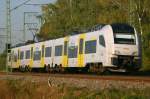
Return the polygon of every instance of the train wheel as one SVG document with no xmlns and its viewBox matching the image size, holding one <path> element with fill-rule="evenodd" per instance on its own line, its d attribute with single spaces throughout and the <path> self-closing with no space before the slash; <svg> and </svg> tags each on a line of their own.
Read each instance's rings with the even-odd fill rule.
<svg viewBox="0 0 150 99">
<path fill-rule="evenodd" d="M 45 72 L 49 72 L 49 66 L 45 66 Z"/>
<path fill-rule="evenodd" d="M 60 71 L 60 66 L 59 65 L 55 65 L 55 70 L 58 74 Z"/>
<path fill-rule="evenodd" d="M 28 65 L 27 64 L 25 71 L 27 72 L 31 72 L 32 70 L 32 68 Z"/>
<path fill-rule="evenodd" d="M 55 72 L 54 67 L 50 67 L 49 69 L 49 73 L 54 73 Z"/>
<path fill-rule="evenodd" d="M 100 65 L 99 63 L 98 68 L 98 72 L 97 73 L 99 74 L 103 74 L 106 70 L 101 63 Z"/>
<path fill-rule="evenodd" d="M 46 72 L 50 72 L 50 64 L 48 64 L 48 71 Z"/>
<path fill-rule="evenodd" d="M 25 66 L 25 72 L 28 72 L 28 66 Z"/>
<path fill-rule="evenodd" d="M 110 75 L 112 73 L 109 69 L 105 69 L 105 72 L 104 70 L 103 74 L 108 75 Z"/>
<path fill-rule="evenodd" d="M 18 71 L 21 72 L 21 67 L 20 65 Z"/>
<path fill-rule="evenodd" d="M 62 67 L 61 63 L 59 67 L 60 69 L 60 73 L 64 73 L 65 71 L 66 70 Z"/>
<path fill-rule="evenodd" d="M 25 67 L 24 66 L 20 66 L 20 70 L 21 72 L 25 72 Z"/>
<path fill-rule="evenodd" d="M 94 73 L 95 72 L 95 68 L 94 64 L 89 64 L 88 69 L 89 74 L 90 73 Z"/>
<path fill-rule="evenodd" d="M 28 71 L 31 72 L 32 70 L 32 69 L 29 65 L 28 67 Z"/>
</svg>

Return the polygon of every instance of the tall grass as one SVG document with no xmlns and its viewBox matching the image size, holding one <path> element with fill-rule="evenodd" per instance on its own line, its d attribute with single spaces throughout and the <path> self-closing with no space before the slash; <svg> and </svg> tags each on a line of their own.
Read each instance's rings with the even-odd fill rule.
<svg viewBox="0 0 150 99">
<path fill-rule="evenodd" d="M 0 71 L 4 71 L 6 66 L 6 54 L 4 53 L 5 54 L 0 54 Z"/>
<path fill-rule="evenodd" d="M 0 89 L 1 87 L 0 94 L 0 99 L 149 99 L 150 95 L 150 88 L 140 89 L 142 90 L 138 89 L 134 88 L 135 89 L 119 89 L 113 88 L 101 90 L 89 90 L 89 89 L 84 87 L 80 88 L 76 87 L 70 87 L 64 84 L 60 85 L 56 87 L 56 86 L 49 87 L 46 82 L 41 82 L 25 81 L 23 77 L 22 79 L 16 80 L 14 80 L 0 81 Z"/>
<path fill-rule="evenodd" d="M 143 65 L 142 70 L 145 71 L 150 71 L 150 48 L 145 49 L 147 48 L 143 49 L 142 57 L 143 59 L 142 58 Z"/>
</svg>

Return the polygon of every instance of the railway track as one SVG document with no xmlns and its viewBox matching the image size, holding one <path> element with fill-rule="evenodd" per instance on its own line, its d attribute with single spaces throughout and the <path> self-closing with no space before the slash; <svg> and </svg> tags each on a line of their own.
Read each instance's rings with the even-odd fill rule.
<svg viewBox="0 0 150 99">
<path fill-rule="evenodd" d="M 120 81 L 124 81 L 139 82 L 150 82 L 150 77 L 138 76 L 133 76 L 117 75 L 111 75 L 113 76 L 107 75 L 108 76 L 104 75 L 97 75 L 81 74 L 57 74 L 41 73 L 19 73 L 21 72 L 8 73 L 8 74 L 4 72 L 0 72 L 0 75 L 7 76 L 18 76 L 29 77 L 29 76 L 33 77 L 46 78 L 46 79 L 50 77 L 63 78 L 70 78 L 79 79 L 83 79 L 98 80 L 111 80 Z"/>
</svg>

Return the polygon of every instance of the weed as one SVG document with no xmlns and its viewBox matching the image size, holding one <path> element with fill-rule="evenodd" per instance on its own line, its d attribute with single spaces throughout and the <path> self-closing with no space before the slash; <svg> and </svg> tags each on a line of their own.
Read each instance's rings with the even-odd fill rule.
<svg viewBox="0 0 150 99">
<path fill-rule="evenodd" d="M 131 88 L 133 89 L 128 89 L 120 88 L 122 89 L 111 88 L 100 90 L 89 90 L 88 88 L 82 87 L 82 88 L 70 86 L 72 87 L 70 87 L 65 84 L 58 85 L 57 87 L 55 86 L 49 87 L 46 82 L 35 82 L 24 80 L 24 78 L 21 79 L 1 81 L 0 82 L 0 89 L 1 87 L 0 94 L 0 99 L 149 99 L 150 95 L 150 88 L 141 89 Z"/>
</svg>

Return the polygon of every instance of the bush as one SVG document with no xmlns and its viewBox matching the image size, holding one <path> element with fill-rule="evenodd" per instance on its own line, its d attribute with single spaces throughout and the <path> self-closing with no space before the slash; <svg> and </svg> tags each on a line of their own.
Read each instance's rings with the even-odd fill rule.
<svg viewBox="0 0 150 99">
<path fill-rule="evenodd" d="M 1 54 L 0 57 L 0 71 L 1 71 L 5 70 L 6 64 L 6 54 Z"/>
<path fill-rule="evenodd" d="M 142 58 L 143 65 L 142 70 L 147 71 L 149 71 L 150 69 L 150 48 L 147 48 L 143 49 L 143 60 Z"/>
</svg>

